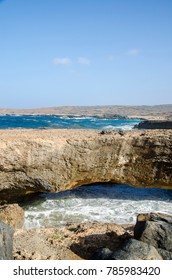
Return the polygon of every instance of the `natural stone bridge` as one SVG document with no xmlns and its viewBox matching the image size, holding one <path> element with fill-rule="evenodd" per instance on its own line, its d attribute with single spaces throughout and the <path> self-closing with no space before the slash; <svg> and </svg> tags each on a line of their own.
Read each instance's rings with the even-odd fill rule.
<svg viewBox="0 0 172 280">
<path fill-rule="evenodd" d="M 103 132 L 90 130 L 40 130 L 0 130 L 0 201 L 16 201 L 28 193 L 61 191 L 83 185 L 98 182 L 110 182 L 126 184 L 141 187 L 157 187 L 172 188 L 172 130 L 129 131 L 125 132 L 121 131 L 107 131 Z"/>
</svg>

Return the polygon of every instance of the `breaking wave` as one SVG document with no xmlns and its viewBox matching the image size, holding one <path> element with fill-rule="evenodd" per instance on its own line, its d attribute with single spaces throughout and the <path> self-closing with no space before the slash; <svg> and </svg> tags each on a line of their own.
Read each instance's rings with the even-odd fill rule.
<svg viewBox="0 0 172 280">
<path fill-rule="evenodd" d="M 72 190 L 58 193 L 44 194 L 38 196 L 35 200 L 24 206 L 25 212 L 25 228 L 42 227 L 61 227 L 68 223 L 95 222 L 125 224 L 134 224 L 136 220 L 137 214 L 148 212 L 164 212 L 172 215 L 172 190 L 143 188 L 130 187 L 126 185 L 102 184 L 96 184 L 98 185 L 85 186 Z"/>
</svg>

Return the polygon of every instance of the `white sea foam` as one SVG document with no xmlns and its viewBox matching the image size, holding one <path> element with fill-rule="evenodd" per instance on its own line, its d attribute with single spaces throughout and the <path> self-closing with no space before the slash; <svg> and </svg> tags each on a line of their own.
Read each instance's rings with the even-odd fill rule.
<svg viewBox="0 0 172 280">
<path fill-rule="evenodd" d="M 34 115 L 30 116 L 22 115 L 24 116 L 18 116 L 16 119 L 16 116 L 0 116 L 0 129 L 3 128 L 15 128 L 15 129 L 20 127 L 27 128 L 40 128 L 44 127 L 44 123 L 46 127 L 68 128 L 72 128 L 95 129 L 123 129 L 125 130 L 132 129 L 135 124 L 140 122 L 138 121 L 140 120 L 122 120 L 108 119 L 104 118 L 104 119 L 88 116 L 77 116 L 79 115 L 71 116 L 63 116 L 59 117 L 47 116 L 38 116 Z"/>
<path fill-rule="evenodd" d="M 63 119 L 76 120 L 80 120 L 89 119 L 93 119 L 93 117 L 84 117 L 80 116 L 82 117 L 78 116 L 71 116 L 73 117 L 63 116 L 65 117 L 60 117 L 58 118 Z"/>
<path fill-rule="evenodd" d="M 67 223 L 84 222 L 103 222 L 123 224 L 128 223 L 135 223 L 137 214 L 147 212 L 155 212 L 162 211 L 166 213 L 172 213 L 172 202 L 162 202 L 143 200 L 138 201 L 126 200 L 122 201 L 116 200 L 112 200 L 108 201 L 105 199 L 72 199 L 68 205 L 65 203 L 51 203 L 51 207 L 55 210 L 48 210 L 50 201 L 47 201 L 47 204 L 43 210 L 37 210 L 31 209 L 25 212 L 25 225 L 27 228 L 38 227 L 46 227 L 63 225 Z"/>
<path fill-rule="evenodd" d="M 87 119 L 85 120 L 89 119 L 89 120 L 93 118 L 91 117 L 72 117 L 72 119 L 78 120 L 82 120 Z"/>
<path fill-rule="evenodd" d="M 123 125 L 119 126 L 121 125 L 117 126 L 109 125 L 103 127 L 104 130 L 129 130 L 133 129 L 134 125 L 132 125 L 126 124 L 128 125 Z"/>
<path fill-rule="evenodd" d="M 148 212 L 162 212 L 172 214 L 172 191 L 155 190 L 139 190 L 135 188 L 127 189 L 119 187 L 120 188 L 103 188 L 98 191 L 98 187 L 87 192 L 84 188 L 83 192 L 79 190 L 79 194 L 77 191 L 71 192 L 70 191 L 63 193 L 59 196 L 58 195 L 53 198 L 53 194 L 43 202 L 27 207 L 25 213 L 25 228 L 40 227 L 55 227 L 65 225 L 66 223 L 97 222 L 103 222 L 123 224 L 128 223 L 135 223 L 137 214 Z"/>
</svg>

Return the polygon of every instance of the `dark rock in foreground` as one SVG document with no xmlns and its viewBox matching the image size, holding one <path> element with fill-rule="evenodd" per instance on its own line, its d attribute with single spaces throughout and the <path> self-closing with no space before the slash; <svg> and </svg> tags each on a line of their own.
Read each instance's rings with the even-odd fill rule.
<svg viewBox="0 0 172 280">
<path fill-rule="evenodd" d="M 148 121 L 144 121 L 140 122 L 137 126 L 136 124 L 134 128 L 141 129 L 172 129 L 172 121 L 162 121 L 150 120 L 146 120 Z"/>
<path fill-rule="evenodd" d="M 0 222 L 0 260 L 12 260 L 13 258 L 12 249 L 13 251 L 13 230 L 7 225 L 1 221 Z"/>
<path fill-rule="evenodd" d="M 156 249 L 152 246 L 146 243 L 133 239 L 129 239 L 131 240 L 127 240 L 122 247 L 118 250 L 112 253 L 112 260 L 162 260 L 162 258 Z"/>
<path fill-rule="evenodd" d="M 115 250 L 109 250 L 109 248 L 98 248 L 92 255 L 90 259 L 95 260 L 163 260 L 161 259 L 168 260 L 172 260 L 172 216 L 161 213 L 151 213 L 149 214 L 142 214 L 138 215 L 136 224 L 134 230 L 134 238 L 136 239 L 130 238 L 126 238 L 124 242 Z"/>
<path fill-rule="evenodd" d="M 171 255 L 172 251 L 172 216 L 164 214 L 158 213 L 152 213 L 148 214 L 144 214 L 138 215 L 137 220 L 137 222 L 134 229 L 134 236 L 135 238 L 155 247 L 155 248 L 160 249 L 159 251 L 165 259 Z"/>
<path fill-rule="evenodd" d="M 155 247 L 152 246 L 141 241 L 139 241 L 135 239 L 130 239 L 125 241 L 123 245 L 117 250 L 116 251 L 112 251 L 107 248 L 101 248 L 97 249 L 91 257 L 92 260 L 162 260 L 161 256 L 158 252 Z"/>
<path fill-rule="evenodd" d="M 161 255 L 164 260 L 172 260 L 172 252 L 170 252 L 166 250 L 160 249 L 158 248 L 157 250 L 160 255 Z"/>
<path fill-rule="evenodd" d="M 90 259 L 93 260 L 112 260 L 112 258 L 113 252 L 108 248 L 98 248 L 92 255 Z"/>
</svg>

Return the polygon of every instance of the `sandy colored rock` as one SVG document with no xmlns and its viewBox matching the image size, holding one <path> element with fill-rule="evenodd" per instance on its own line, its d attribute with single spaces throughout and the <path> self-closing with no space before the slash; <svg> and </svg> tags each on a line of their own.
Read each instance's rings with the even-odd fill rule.
<svg viewBox="0 0 172 280">
<path fill-rule="evenodd" d="M 165 187 L 172 188 L 172 130 L 140 131 L 128 131 L 124 132 L 112 131 L 103 134 L 99 131 L 89 130 L 51 130 L 2 130 L 0 136 L 0 155 L 1 159 L 0 168 L 0 198 L 2 202 L 10 200 L 15 201 L 28 193 L 62 191 L 86 184 L 90 184 L 98 182 L 108 182 L 119 183 L 143 187 Z"/>
<path fill-rule="evenodd" d="M 14 258 L 18 260 L 28 259 L 30 260 L 34 260 L 38 259 L 43 260 L 50 259 L 67 260 L 71 260 L 88 259 L 96 249 L 102 247 L 106 247 L 112 250 L 120 246 L 124 239 L 131 235 L 129 231 L 125 228 L 119 225 L 109 224 L 88 223 L 84 224 L 72 224 L 62 228 L 33 229 L 25 230 L 19 230 L 15 232 L 14 239 L 14 246 L 13 250 Z"/>
<path fill-rule="evenodd" d="M 24 212 L 22 208 L 17 204 L 13 204 L 9 205 L 6 205 L 0 206 L 0 220 L 9 225 L 14 229 L 18 229 L 23 227 L 24 223 Z"/>
</svg>

